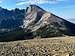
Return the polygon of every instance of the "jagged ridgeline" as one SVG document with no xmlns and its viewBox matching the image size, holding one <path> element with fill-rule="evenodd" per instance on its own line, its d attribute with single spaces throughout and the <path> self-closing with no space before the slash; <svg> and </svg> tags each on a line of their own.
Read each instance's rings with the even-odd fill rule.
<svg viewBox="0 0 75 56">
<path fill-rule="evenodd" d="M 25 9 L 27 10 L 23 9 L 21 10 L 16 8 L 15 10 L 9 10 L 1 8 L 0 9 L 0 41 L 9 41 L 18 40 L 31 39 L 36 37 L 40 37 L 43 38 L 44 36 L 44 38 L 57 36 L 61 36 L 66 35 L 75 36 L 75 24 L 72 23 L 62 18 L 57 16 L 52 13 L 46 11 L 39 7 L 40 6 L 34 5 L 30 5 L 30 6 Z"/>
<path fill-rule="evenodd" d="M 48 37 L 53 36 L 57 36 L 70 35 L 75 35 L 75 24 L 72 23 L 67 21 L 66 20 L 55 15 L 51 13 L 44 10 L 38 6 L 36 5 L 29 5 L 31 6 L 27 7 L 25 15 L 24 24 L 23 24 L 25 29 L 31 30 L 29 31 L 33 33 L 33 36 Z"/>
<path fill-rule="evenodd" d="M 18 8 L 11 10 L 3 9 L 5 8 L 0 7 L 0 41 L 8 41 L 13 40 L 22 39 L 24 39 L 19 37 L 24 37 L 25 34 L 24 33 L 23 29 L 19 27 L 22 25 L 23 25 L 23 20 L 25 17 L 24 18 L 25 13 L 25 9 L 18 9 Z"/>
<path fill-rule="evenodd" d="M 0 7 L 0 29 L 3 28 L 10 28 L 8 29 L 13 28 L 14 28 L 18 27 L 23 24 L 23 22 L 25 11 L 24 9 L 19 9 L 17 8 L 12 10 L 8 10 Z"/>
</svg>

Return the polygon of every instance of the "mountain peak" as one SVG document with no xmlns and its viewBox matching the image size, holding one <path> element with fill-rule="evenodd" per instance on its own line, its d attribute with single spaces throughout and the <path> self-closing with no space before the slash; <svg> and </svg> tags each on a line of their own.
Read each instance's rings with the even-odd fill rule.
<svg viewBox="0 0 75 56">
<path fill-rule="evenodd" d="M 40 7 L 34 4 L 28 6 L 35 7 Z"/>
<path fill-rule="evenodd" d="M 32 11 L 46 11 L 44 10 L 38 6 L 36 5 L 30 5 L 26 8 L 26 12 L 30 13 L 28 12 Z"/>
<path fill-rule="evenodd" d="M 32 30 L 30 31 L 34 33 L 35 31 L 37 35 L 41 35 L 40 34 L 43 36 L 57 36 L 65 34 L 70 35 L 70 34 L 74 34 L 75 36 L 75 30 L 74 32 L 75 25 L 57 16 L 44 10 L 38 6 L 36 5 L 29 5 L 31 6 L 27 7 L 25 15 L 24 25 L 23 23 L 24 28 L 26 28 L 30 30 Z"/>
<path fill-rule="evenodd" d="M 37 5 L 30 5 L 30 6 L 36 8 L 44 10 L 41 8 Z"/>
</svg>

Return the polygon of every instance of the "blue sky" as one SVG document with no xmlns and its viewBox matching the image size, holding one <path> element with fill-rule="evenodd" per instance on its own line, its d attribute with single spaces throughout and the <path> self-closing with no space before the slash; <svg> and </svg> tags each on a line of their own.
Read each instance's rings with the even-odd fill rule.
<svg viewBox="0 0 75 56">
<path fill-rule="evenodd" d="M 1 7 L 9 9 L 20 8 L 20 9 L 25 8 L 29 5 L 31 4 L 35 4 L 50 12 L 55 14 L 56 15 L 65 19 L 74 23 L 75 23 L 75 0 L 0 0 L 0 5 Z"/>
</svg>

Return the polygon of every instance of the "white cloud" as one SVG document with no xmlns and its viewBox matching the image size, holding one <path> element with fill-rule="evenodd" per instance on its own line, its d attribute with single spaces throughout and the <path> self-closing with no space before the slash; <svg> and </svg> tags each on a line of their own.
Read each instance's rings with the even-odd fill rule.
<svg viewBox="0 0 75 56">
<path fill-rule="evenodd" d="M 1 1 L 0 1 L 1 4 L 3 2 Z"/>
<path fill-rule="evenodd" d="M 18 5 L 22 5 L 26 4 L 24 5 L 29 4 L 45 4 L 46 3 L 51 4 L 55 4 L 61 1 L 66 1 L 64 0 L 26 0 L 28 1 L 24 0 L 18 0 L 19 2 L 15 4 Z"/>
<path fill-rule="evenodd" d="M 26 3 L 24 2 L 18 2 L 20 3 L 16 3 L 16 5 L 22 5 Z"/>
</svg>

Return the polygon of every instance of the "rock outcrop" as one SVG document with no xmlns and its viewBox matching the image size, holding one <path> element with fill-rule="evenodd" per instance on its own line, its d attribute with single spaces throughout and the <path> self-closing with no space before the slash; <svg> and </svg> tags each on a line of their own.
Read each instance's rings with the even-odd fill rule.
<svg viewBox="0 0 75 56">
<path fill-rule="evenodd" d="M 44 10 L 38 6 L 36 5 L 29 5 L 31 6 L 27 7 L 25 14 L 25 19 L 24 20 L 23 27 L 28 30 L 31 30 L 29 31 L 33 33 L 33 36 L 38 36 L 45 37 L 52 36 L 56 36 L 69 35 L 75 35 L 75 24 L 74 24 L 63 19 L 51 13 Z"/>
</svg>

